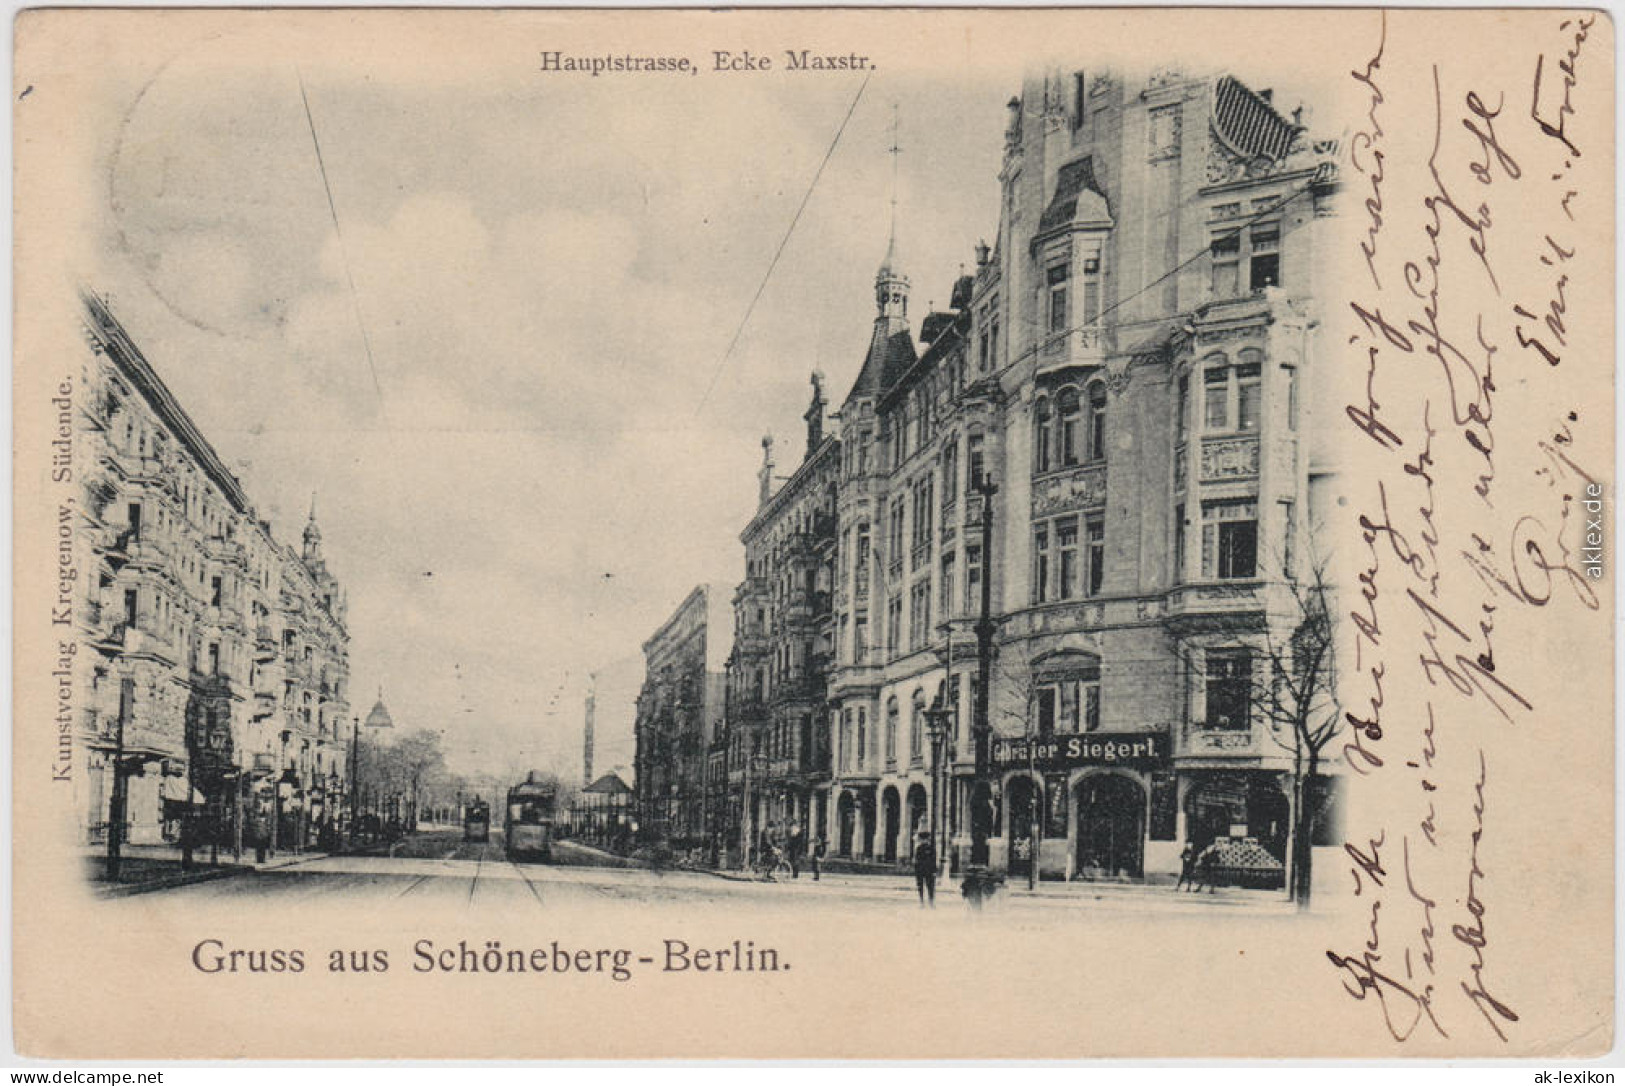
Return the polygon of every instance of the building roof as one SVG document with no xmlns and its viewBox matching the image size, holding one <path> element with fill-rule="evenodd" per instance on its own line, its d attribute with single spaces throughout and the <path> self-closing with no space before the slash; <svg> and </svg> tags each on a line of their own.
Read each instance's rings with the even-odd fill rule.
<svg viewBox="0 0 1625 1086">
<path fill-rule="evenodd" d="M 233 475 L 138 347 L 102 297 L 82 287 L 80 295 L 87 314 L 86 327 L 94 341 L 94 346 L 114 363 L 222 493 L 230 505 L 239 513 L 249 511 L 249 501 L 238 479 Z"/>
<path fill-rule="evenodd" d="M 1094 176 L 1091 156 L 1086 156 L 1062 166 L 1058 172 L 1055 194 L 1039 221 L 1037 233 L 1041 234 L 1070 224 L 1097 225 L 1111 225 L 1112 220 L 1107 199 Z"/>
<path fill-rule="evenodd" d="M 383 703 L 380 690 L 380 695 L 365 720 L 365 726 L 369 727 L 390 728 L 394 726 L 391 715 Z"/>
<path fill-rule="evenodd" d="M 1214 129 L 1224 142 L 1234 151 L 1249 159 L 1262 156 L 1272 160 L 1280 159 L 1287 153 L 1298 130 L 1297 126 L 1280 116 L 1263 96 L 1252 91 L 1232 76 L 1225 76 L 1216 84 L 1214 98 Z"/>
<path fill-rule="evenodd" d="M 616 773 L 612 771 L 601 776 L 583 789 L 584 793 L 616 795 L 629 794 L 633 791 L 628 784 Z"/>
<path fill-rule="evenodd" d="M 885 321 L 877 321 L 860 374 L 848 395 L 848 400 L 864 396 L 878 396 L 894 382 L 917 358 L 914 342 L 907 328 L 895 330 Z"/>
</svg>

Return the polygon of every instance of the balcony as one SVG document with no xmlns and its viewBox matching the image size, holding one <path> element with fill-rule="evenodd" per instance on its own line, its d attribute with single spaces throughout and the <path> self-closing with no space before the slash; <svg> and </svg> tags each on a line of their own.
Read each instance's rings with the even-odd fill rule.
<svg viewBox="0 0 1625 1086">
<path fill-rule="evenodd" d="M 256 664 L 263 664 L 276 658 L 279 650 L 278 643 L 273 630 L 268 625 L 258 625 L 255 630 L 254 657 Z"/>
<path fill-rule="evenodd" d="M 824 697 L 826 686 L 822 676 L 802 672 L 789 675 L 781 679 L 773 688 L 771 701 L 775 704 L 797 701 L 817 700 Z"/>
<path fill-rule="evenodd" d="M 203 547 L 206 555 L 212 559 L 241 566 L 246 564 L 246 552 L 242 545 L 236 541 L 219 536 L 209 536 L 204 540 Z"/>
<path fill-rule="evenodd" d="M 1098 325 L 1069 329 L 1046 338 L 1040 346 L 1036 373 L 1041 375 L 1050 371 L 1070 366 L 1089 365 L 1102 365 L 1104 361 L 1104 337 Z"/>
<path fill-rule="evenodd" d="M 1192 627 L 1220 627 L 1231 629 L 1243 624 L 1250 626 L 1261 625 L 1267 604 L 1265 582 L 1258 580 L 1233 581 L 1186 584 L 1174 589 L 1167 595 L 1166 614 L 1172 625 Z"/>
</svg>

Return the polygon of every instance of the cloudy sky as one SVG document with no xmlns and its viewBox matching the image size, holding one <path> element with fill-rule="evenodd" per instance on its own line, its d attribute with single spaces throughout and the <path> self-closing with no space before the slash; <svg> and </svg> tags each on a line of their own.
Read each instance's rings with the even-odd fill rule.
<svg viewBox="0 0 1625 1086">
<path fill-rule="evenodd" d="M 801 457 L 809 371 L 823 369 L 838 400 L 855 377 L 873 318 L 872 277 L 885 249 L 891 191 L 890 126 L 899 117 L 899 248 L 914 283 L 914 316 L 946 304 L 952 279 L 996 226 L 998 161 L 1007 99 L 1018 87 L 1018 68 L 936 78 L 873 74 L 732 354 L 727 348 L 864 77 L 624 79 L 539 76 L 518 55 L 443 59 L 430 76 L 402 78 L 402 57 L 363 50 L 339 57 L 216 32 L 123 60 L 104 74 L 92 116 L 100 206 L 93 279 L 279 533 L 296 540 L 313 493 L 331 565 L 349 588 L 354 699 L 363 714 L 379 686 L 400 725 L 442 729 L 457 767 L 577 766 L 586 674 L 602 671 L 599 766 L 631 761 L 631 698 L 640 679 L 640 645 L 697 582 L 737 583 L 744 563 L 737 536 L 754 510 L 761 435 L 774 433 L 782 472 Z M 307 99 L 339 222 L 336 231 L 304 104 Z"/>
</svg>

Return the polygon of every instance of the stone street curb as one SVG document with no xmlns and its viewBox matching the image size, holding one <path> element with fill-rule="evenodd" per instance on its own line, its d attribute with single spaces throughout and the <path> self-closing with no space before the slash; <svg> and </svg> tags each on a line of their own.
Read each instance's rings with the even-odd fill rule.
<svg viewBox="0 0 1625 1086">
<path fill-rule="evenodd" d="M 119 898 L 149 892 L 164 890 L 246 874 L 253 869 L 246 866 L 229 866 L 212 868 L 136 883 L 95 886 L 97 897 L 108 898 Z"/>
</svg>

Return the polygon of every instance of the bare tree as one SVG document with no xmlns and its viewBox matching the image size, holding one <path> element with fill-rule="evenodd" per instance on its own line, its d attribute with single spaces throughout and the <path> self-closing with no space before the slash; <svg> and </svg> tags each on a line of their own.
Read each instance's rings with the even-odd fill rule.
<svg viewBox="0 0 1625 1086">
<path fill-rule="evenodd" d="M 1265 643 L 1266 682 L 1253 684 L 1253 707 L 1270 725 L 1269 733 L 1273 741 L 1293 756 L 1293 791 L 1290 860 L 1288 866 L 1289 890 L 1301 909 L 1308 909 L 1311 900 L 1312 844 L 1322 807 L 1319 781 L 1327 780 L 1321 772 L 1323 751 L 1342 729 L 1342 717 L 1336 699 L 1336 656 L 1330 612 L 1332 596 L 1323 561 L 1315 561 L 1304 575 L 1284 583 L 1285 598 L 1291 601 L 1287 613 L 1266 624 Z"/>
<path fill-rule="evenodd" d="M 1292 756 L 1290 814 L 1284 860 L 1288 892 L 1302 910 L 1310 907 L 1313 840 L 1321 820 L 1329 779 L 1322 771 L 1324 751 L 1342 730 L 1342 716 L 1336 700 L 1336 658 L 1331 617 L 1333 593 L 1324 561 L 1312 556 L 1304 571 L 1267 584 L 1262 590 L 1266 613 L 1239 616 L 1231 629 L 1213 632 L 1224 648 L 1245 648 L 1249 662 L 1244 692 L 1238 689 L 1233 703 L 1237 711 L 1245 710 L 1251 731 L 1257 732 L 1260 721 L 1271 742 Z M 1216 645 L 1205 639 L 1175 647 L 1187 673 L 1199 684 L 1210 681 L 1208 654 Z M 1284 570 L 1288 565 L 1279 559 L 1273 567 Z"/>
</svg>

